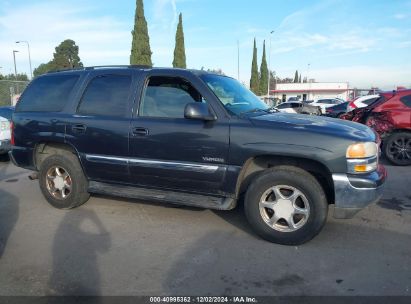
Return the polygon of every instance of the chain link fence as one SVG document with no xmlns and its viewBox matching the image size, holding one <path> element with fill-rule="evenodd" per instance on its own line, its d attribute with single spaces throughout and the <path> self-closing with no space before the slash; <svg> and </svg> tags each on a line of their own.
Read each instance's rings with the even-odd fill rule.
<svg viewBox="0 0 411 304">
<path fill-rule="evenodd" d="M 29 81 L 20 81 L 4 80 L 0 80 L 0 106 L 15 105 L 20 95 L 26 87 L 28 85 Z"/>
</svg>

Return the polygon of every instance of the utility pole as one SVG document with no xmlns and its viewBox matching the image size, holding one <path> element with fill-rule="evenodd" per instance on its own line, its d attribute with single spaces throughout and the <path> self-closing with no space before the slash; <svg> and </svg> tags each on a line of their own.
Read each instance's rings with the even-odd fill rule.
<svg viewBox="0 0 411 304">
<path fill-rule="evenodd" d="M 240 80 L 240 47 L 239 40 L 237 40 L 237 48 L 238 54 L 237 58 L 238 56 L 237 60 L 238 58 L 237 62 L 237 66 L 238 72 L 237 70 L 238 76 L 237 74 L 238 80 L 239 82 Z"/>
<path fill-rule="evenodd" d="M 270 95 L 270 84 L 271 76 L 270 78 L 271 74 L 271 50 L 272 38 L 272 34 L 276 31 L 272 30 L 270 33 L 270 37 L 269 41 L 270 39 L 269 52 L 269 65 L 268 72 L 269 70 L 268 77 L 268 89 L 267 96 L 269 99 Z"/>
<path fill-rule="evenodd" d="M 16 50 L 13 50 L 13 54 L 14 64 L 15 78 L 17 82 L 17 75 L 16 62 L 15 53 L 20 52 Z"/>
<path fill-rule="evenodd" d="M 28 41 L 16 41 L 17 44 L 22 43 L 23 43 L 27 44 L 28 52 L 29 61 L 30 71 L 31 79 L 33 79 L 32 66 L 31 61 L 30 46 Z"/>
</svg>

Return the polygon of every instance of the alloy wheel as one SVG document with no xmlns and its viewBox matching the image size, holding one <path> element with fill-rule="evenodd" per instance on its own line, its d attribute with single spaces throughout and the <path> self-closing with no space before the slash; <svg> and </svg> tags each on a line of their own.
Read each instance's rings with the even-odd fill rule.
<svg viewBox="0 0 411 304">
<path fill-rule="evenodd" d="M 394 141 L 393 140 L 391 144 L 389 147 L 387 152 L 391 158 L 401 162 L 410 162 L 411 160 L 411 138 L 407 137 L 403 136 L 405 137 L 400 137 Z"/>
<path fill-rule="evenodd" d="M 68 172 L 63 168 L 59 166 L 53 166 L 47 171 L 46 180 L 46 184 L 48 192 L 56 199 L 63 200 L 70 196 L 72 189 L 72 180 Z"/>
<path fill-rule="evenodd" d="M 292 232 L 298 230 L 306 224 L 310 214 L 310 207 L 309 202 L 303 192 L 293 186 L 285 185 L 276 185 L 265 191 L 261 197 L 259 204 L 260 213 L 265 223 L 273 229 L 282 232 Z"/>
</svg>

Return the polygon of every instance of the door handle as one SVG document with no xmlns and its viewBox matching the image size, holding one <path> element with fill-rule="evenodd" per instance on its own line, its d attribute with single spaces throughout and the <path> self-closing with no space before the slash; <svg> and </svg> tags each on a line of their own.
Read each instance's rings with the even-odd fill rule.
<svg viewBox="0 0 411 304">
<path fill-rule="evenodd" d="M 87 129 L 86 125 L 82 124 L 76 124 L 71 127 L 74 134 L 75 133 L 80 134 L 85 133 L 86 129 Z"/>
<path fill-rule="evenodd" d="M 145 136 L 149 135 L 149 130 L 145 128 L 140 127 L 136 127 L 132 129 L 132 134 L 135 136 Z"/>
</svg>

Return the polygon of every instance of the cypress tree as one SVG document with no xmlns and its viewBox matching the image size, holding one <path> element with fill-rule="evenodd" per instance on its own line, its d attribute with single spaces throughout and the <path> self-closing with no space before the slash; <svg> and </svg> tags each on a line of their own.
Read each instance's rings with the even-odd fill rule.
<svg viewBox="0 0 411 304">
<path fill-rule="evenodd" d="M 298 70 L 296 70 L 294 78 L 294 82 L 293 80 L 294 83 L 298 83 L 299 79 Z"/>
<path fill-rule="evenodd" d="M 266 95 L 268 90 L 268 67 L 266 57 L 266 53 L 265 42 L 264 40 L 263 47 L 263 54 L 260 69 L 260 76 L 259 83 L 260 91 L 260 95 Z"/>
<path fill-rule="evenodd" d="M 179 20 L 176 33 L 175 40 L 175 47 L 174 52 L 173 67 L 176 68 L 186 68 L 186 60 L 185 49 L 184 36 L 182 20 L 182 13 L 180 13 L 179 16 Z"/>
<path fill-rule="evenodd" d="M 299 83 L 302 83 L 302 77 L 300 73 L 299 78 Z"/>
<path fill-rule="evenodd" d="M 143 65 L 152 66 L 151 56 L 152 54 L 150 47 L 149 37 L 148 32 L 147 23 L 144 15 L 144 11 L 143 0 L 136 0 L 136 8 L 134 29 L 132 32 L 132 46 L 130 58 L 130 64 L 135 65 Z"/>
<path fill-rule="evenodd" d="M 259 93 L 259 77 L 257 61 L 257 52 L 256 41 L 254 37 L 253 59 L 252 60 L 251 78 L 250 81 L 250 90 L 256 94 L 258 95 Z"/>
</svg>

